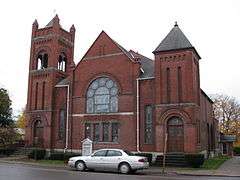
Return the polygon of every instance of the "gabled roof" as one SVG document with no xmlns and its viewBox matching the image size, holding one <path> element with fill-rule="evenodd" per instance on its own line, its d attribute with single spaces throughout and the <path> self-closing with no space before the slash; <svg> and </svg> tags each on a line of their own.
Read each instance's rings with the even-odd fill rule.
<svg viewBox="0 0 240 180">
<path fill-rule="evenodd" d="M 200 89 L 202 94 L 207 98 L 209 102 L 213 104 L 214 103 L 212 99 L 201 89 Z"/>
<path fill-rule="evenodd" d="M 115 43 L 115 46 L 127 56 L 130 60 L 134 61 L 134 59 L 129 52 L 114 40 L 103 30 L 102 31 L 98 36 L 91 46 L 85 54 L 82 59 L 86 58 L 85 57 L 95 44 L 101 36 L 106 36 L 114 45 Z"/>
<path fill-rule="evenodd" d="M 141 66 L 141 67 L 143 70 L 143 71 L 140 76 L 140 78 L 147 78 L 154 77 L 154 62 L 153 60 L 138 53 L 133 51 L 134 50 L 130 50 L 129 53 L 140 62 Z"/>
<path fill-rule="evenodd" d="M 121 51 L 125 53 L 125 55 L 127 55 L 129 59 L 130 57 L 131 61 L 133 59 L 130 52 L 128 51 L 114 40 L 110 37 L 109 37 L 121 50 Z"/>
<path fill-rule="evenodd" d="M 167 35 L 161 42 L 153 52 L 154 53 L 160 52 L 173 50 L 190 49 L 192 48 L 196 53 L 199 57 L 200 59 L 200 57 L 194 47 L 187 38 L 184 34 L 179 27 L 177 23 L 175 23 L 174 27 L 172 29 Z"/>
</svg>

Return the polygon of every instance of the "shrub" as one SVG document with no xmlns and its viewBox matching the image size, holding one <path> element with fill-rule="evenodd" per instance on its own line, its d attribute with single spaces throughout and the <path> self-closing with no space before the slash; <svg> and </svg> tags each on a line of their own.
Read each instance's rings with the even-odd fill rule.
<svg viewBox="0 0 240 180">
<path fill-rule="evenodd" d="M 135 155 L 140 156 L 147 157 L 148 159 L 149 164 L 152 164 L 152 154 L 150 153 L 135 153 Z"/>
<path fill-rule="evenodd" d="M 3 156 L 9 156 L 15 152 L 17 150 L 13 148 L 3 148 L 5 149 L 0 149 L 0 155 Z"/>
<path fill-rule="evenodd" d="M 240 155 L 240 146 L 236 147 L 234 147 L 233 150 L 235 155 Z"/>
<path fill-rule="evenodd" d="M 28 154 L 28 158 L 38 160 L 44 159 L 44 158 L 46 154 L 46 150 L 44 149 L 32 149 L 29 155 Z"/>
<path fill-rule="evenodd" d="M 204 161 L 204 155 L 202 154 L 186 154 L 185 157 L 185 159 L 188 165 L 194 168 L 198 168 L 203 165 Z"/>
<path fill-rule="evenodd" d="M 47 159 L 52 160 L 61 160 L 66 161 L 70 158 L 74 156 L 81 156 L 81 154 L 71 153 L 56 152 L 55 153 L 51 153 L 50 157 Z"/>
</svg>

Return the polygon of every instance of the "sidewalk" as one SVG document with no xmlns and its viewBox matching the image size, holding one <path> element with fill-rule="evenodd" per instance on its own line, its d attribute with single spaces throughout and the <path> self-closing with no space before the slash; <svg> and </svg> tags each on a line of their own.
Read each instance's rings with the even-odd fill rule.
<svg viewBox="0 0 240 180">
<path fill-rule="evenodd" d="M 218 169 L 214 170 L 206 170 L 202 169 L 186 168 L 168 167 L 166 168 L 165 172 L 168 174 L 188 175 L 197 176 L 223 176 L 236 177 L 240 177 L 240 157 L 237 157 L 237 156 L 228 160 L 221 165 Z M 149 169 L 145 170 L 143 170 L 143 172 L 148 173 L 160 173 L 162 172 L 162 168 L 160 167 L 150 167 Z"/>
<path fill-rule="evenodd" d="M 207 170 L 190 168 L 174 167 L 167 167 L 165 170 L 166 175 L 177 175 L 198 176 L 221 176 L 236 177 L 240 177 L 240 157 L 232 157 L 234 158 L 228 160 L 223 164 L 216 170 Z M 0 163 L 17 164 L 27 165 L 31 166 L 47 168 L 56 169 L 60 169 L 64 170 L 68 169 L 68 166 L 64 164 L 60 165 L 42 164 L 32 161 L 34 162 L 25 161 L 22 159 L 21 161 L 21 157 L 15 158 L 17 157 L 10 157 L 8 158 L 0 158 Z M 150 167 L 149 169 L 141 170 L 139 172 L 144 174 L 151 175 L 162 175 L 162 168 L 160 167 Z"/>
</svg>

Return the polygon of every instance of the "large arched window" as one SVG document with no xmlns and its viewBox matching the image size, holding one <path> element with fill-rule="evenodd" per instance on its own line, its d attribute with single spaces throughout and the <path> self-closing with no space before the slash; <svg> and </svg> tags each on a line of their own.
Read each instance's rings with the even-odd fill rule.
<svg viewBox="0 0 240 180">
<path fill-rule="evenodd" d="M 62 53 L 59 55 L 58 64 L 58 69 L 64 72 L 66 71 L 66 67 L 67 59 L 64 53 Z"/>
<path fill-rule="evenodd" d="M 39 53 L 37 57 L 37 70 L 44 69 L 48 67 L 48 54 L 45 52 L 43 51 Z"/>
<path fill-rule="evenodd" d="M 86 107 L 87 113 L 100 113 L 117 112 L 118 110 L 118 88 L 116 82 L 107 77 L 101 77 L 94 80 L 89 87 L 87 91 L 87 100 Z"/>
</svg>

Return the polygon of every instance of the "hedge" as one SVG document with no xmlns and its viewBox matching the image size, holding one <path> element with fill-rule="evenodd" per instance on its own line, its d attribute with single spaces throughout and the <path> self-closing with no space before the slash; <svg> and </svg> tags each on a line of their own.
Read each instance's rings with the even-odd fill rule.
<svg viewBox="0 0 240 180">
<path fill-rule="evenodd" d="M 234 147 L 233 150 L 235 155 L 240 155 L 240 146 L 236 147 Z"/>
<path fill-rule="evenodd" d="M 28 154 L 28 158 L 38 160 L 44 159 L 46 154 L 46 150 L 44 149 L 32 149 L 29 155 Z"/>
<path fill-rule="evenodd" d="M 9 156 L 13 154 L 16 150 L 17 149 L 11 148 L 3 148 L 5 149 L 0 149 L 0 156 Z"/>
<path fill-rule="evenodd" d="M 203 165 L 205 158 L 204 160 L 204 155 L 202 154 L 185 154 L 185 159 L 187 164 L 190 166 L 194 168 L 198 168 Z"/>
<path fill-rule="evenodd" d="M 81 156 L 81 154 L 71 153 L 56 152 L 55 153 L 51 153 L 49 158 L 47 159 L 52 160 L 62 160 L 66 161 L 70 158 L 76 156 Z"/>
<path fill-rule="evenodd" d="M 135 153 L 135 155 L 140 156 L 147 157 L 148 159 L 149 164 L 152 164 L 152 154 L 150 153 Z"/>
</svg>

